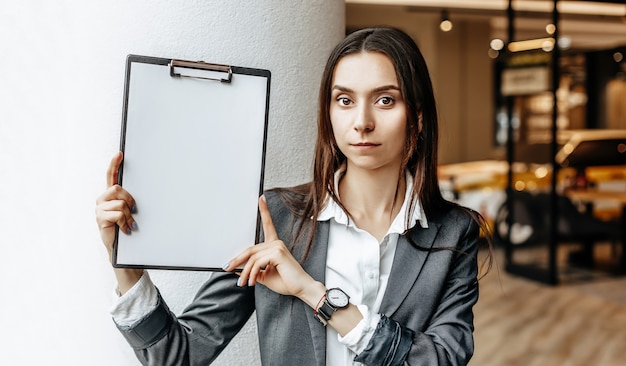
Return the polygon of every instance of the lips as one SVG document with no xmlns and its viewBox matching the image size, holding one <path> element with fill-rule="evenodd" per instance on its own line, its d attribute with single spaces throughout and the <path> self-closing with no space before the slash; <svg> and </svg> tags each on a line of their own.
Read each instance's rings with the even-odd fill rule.
<svg viewBox="0 0 626 366">
<path fill-rule="evenodd" d="M 358 143 L 352 144 L 352 146 L 361 147 L 373 147 L 378 146 L 381 144 L 369 142 L 360 142 Z"/>
</svg>

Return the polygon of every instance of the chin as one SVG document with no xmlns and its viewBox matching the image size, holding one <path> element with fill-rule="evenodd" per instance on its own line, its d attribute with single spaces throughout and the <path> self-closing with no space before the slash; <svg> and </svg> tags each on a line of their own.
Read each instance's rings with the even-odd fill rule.
<svg viewBox="0 0 626 366">
<path fill-rule="evenodd" d="M 395 169 L 395 170 L 399 169 L 399 163 L 395 163 L 395 164 L 387 162 L 375 161 L 372 159 L 357 159 L 353 160 L 348 160 L 348 167 L 352 167 L 353 169 L 357 169 L 371 171 L 375 171 L 390 170 Z"/>
</svg>

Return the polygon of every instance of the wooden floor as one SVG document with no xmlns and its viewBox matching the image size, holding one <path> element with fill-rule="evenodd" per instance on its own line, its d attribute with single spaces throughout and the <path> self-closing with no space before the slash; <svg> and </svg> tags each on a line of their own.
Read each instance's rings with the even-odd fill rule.
<svg viewBox="0 0 626 366">
<path fill-rule="evenodd" d="M 495 268 L 481 280 L 479 301 L 475 308 L 475 354 L 469 366 L 626 366 L 626 276 L 600 275 L 581 281 L 568 282 L 555 286 L 550 286 L 506 273 L 503 269 L 501 254 L 497 253 L 499 268 Z"/>
</svg>

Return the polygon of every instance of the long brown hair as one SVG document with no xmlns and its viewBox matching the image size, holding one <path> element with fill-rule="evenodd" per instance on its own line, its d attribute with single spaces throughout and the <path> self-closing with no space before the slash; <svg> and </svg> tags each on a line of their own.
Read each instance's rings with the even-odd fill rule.
<svg viewBox="0 0 626 366">
<path fill-rule="evenodd" d="M 359 30 L 350 34 L 334 48 L 329 57 L 320 83 L 318 114 L 317 122 L 318 130 L 314 153 L 313 181 L 307 184 L 287 190 L 279 190 L 288 207 L 301 219 L 296 235 L 299 239 L 307 226 L 309 235 L 304 257 L 308 254 L 318 221 L 305 218 L 317 218 L 327 199 L 333 199 L 342 207 L 333 183 L 335 173 L 344 162 L 346 158 L 339 149 L 335 140 L 330 119 L 331 90 L 334 71 L 339 61 L 347 55 L 362 52 L 377 52 L 386 55 L 393 64 L 407 110 L 406 137 L 404 152 L 399 175 L 408 170 L 414 178 L 408 212 L 413 212 L 415 199 L 417 197 L 427 217 L 432 218 L 453 205 L 442 197 L 437 176 L 438 156 L 438 114 L 431 81 L 426 63 L 417 45 L 410 36 L 397 28 L 378 27 Z"/>
</svg>

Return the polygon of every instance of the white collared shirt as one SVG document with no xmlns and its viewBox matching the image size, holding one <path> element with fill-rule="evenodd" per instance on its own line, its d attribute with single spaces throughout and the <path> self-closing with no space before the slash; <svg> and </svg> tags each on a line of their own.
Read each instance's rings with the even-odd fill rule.
<svg viewBox="0 0 626 366">
<path fill-rule="evenodd" d="M 407 171 L 405 199 L 401 208 L 381 242 L 369 233 L 357 227 L 336 202 L 330 199 L 316 220 L 330 222 L 325 281 L 326 288 L 339 287 L 350 296 L 350 302 L 357 305 L 364 318 L 355 328 L 344 337 L 340 337 L 332 327 L 327 327 L 327 353 L 326 366 L 362 365 L 353 361 L 355 356 L 364 350 L 372 336 L 380 319 L 379 311 L 389 278 L 399 236 L 418 222 L 424 228 L 428 227 L 427 220 L 419 201 L 415 202 L 411 218 L 407 227 L 407 212 L 411 195 L 413 178 Z M 341 171 L 335 173 L 335 185 L 337 186 Z"/>
</svg>

